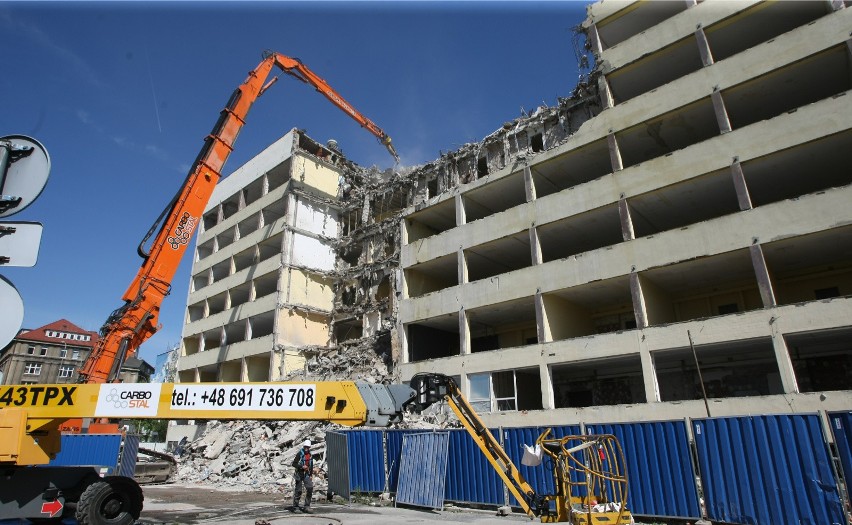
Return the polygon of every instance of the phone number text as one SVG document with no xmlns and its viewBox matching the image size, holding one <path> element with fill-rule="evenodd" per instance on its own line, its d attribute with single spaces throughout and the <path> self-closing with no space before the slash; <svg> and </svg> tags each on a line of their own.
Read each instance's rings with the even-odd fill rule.
<svg viewBox="0 0 852 525">
<path fill-rule="evenodd" d="M 208 386 L 175 386 L 172 393 L 171 410 L 269 410 L 310 411 L 314 409 L 316 396 L 316 385 L 292 385 L 280 386 L 272 385 L 266 386 L 254 385 L 248 386 L 226 385 L 216 387 Z"/>
</svg>

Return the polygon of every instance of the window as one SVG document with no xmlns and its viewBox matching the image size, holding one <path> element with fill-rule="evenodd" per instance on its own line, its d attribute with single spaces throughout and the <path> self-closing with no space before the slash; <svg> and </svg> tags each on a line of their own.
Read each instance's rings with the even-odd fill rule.
<svg viewBox="0 0 852 525">
<path fill-rule="evenodd" d="M 29 362 L 31 363 L 26 363 L 25 372 L 24 370 L 24 375 L 40 375 L 41 371 L 42 365 L 41 363 L 35 363 Z"/>
<path fill-rule="evenodd" d="M 41 347 L 40 351 L 40 355 L 43 356 L 45 356 L 47 353 L 47 348 L 45 347 Z"/>
<path fill-rule="evenodd" d="M 489 373 L 473 374 L 468 376 L 470 383 L 470 403 L 477 412 L 529 410 L 539 410 L 543 408 L 541 396 L 541 382 L 538 368 L 527 368 L 521 369 Z"/>
<path fill-rule="evenodd" d="M 35 347 L 33 346 L 28 346 L 27 353 L 30 355 L 34 355 L 35 351 Z"/>
<path fill-rule="evenodd" d="M 72 355 L 72 359 L 77 360 L 81 359 L 80 358 L 80 350 L 73 350 Z"/>
<path fill-rule="evenodd" d="M 491 397 L 490 374 L 484 373 L 482 374 L 472 374 L 468 376 L 470 384 L 470 391 L 469 400 L 472 407 L 479 413 L 491 412 Z"/>
<path fill-rule="evenodd" d="M 60 366 L 59 369 L 59 378 L 70 378 L 73 373 L 74 366 Z"/>
<path fill-rule="evenodd" d="M 59 356 L 62 360 L 63 359 L 67 357 L 67 348 L 61 348 L 59 351 Z"/>
</svg>

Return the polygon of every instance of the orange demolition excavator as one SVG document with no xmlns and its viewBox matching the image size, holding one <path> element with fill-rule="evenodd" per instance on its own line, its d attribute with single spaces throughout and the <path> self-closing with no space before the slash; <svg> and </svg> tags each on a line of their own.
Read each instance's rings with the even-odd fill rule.
<svg viewBox="0 0 852 525">
<path fill-rule="evenodd" d="M 79 372 L 79 383 L 102 383 L 115 381 L 126 359 L 135 355 L 140 345 L 152 336 L 158 329 L 160 305 L 170 290 L 171 282 L 223 168 L 248 112 L 255 100 L 277 81 L 277 76 L 266 84 L 266 79 L 274 67 L 310 85 L 379 139 L 398 164 L 399 158 L 388 135 L 372 121 L 355 109 L 324 80 L 297 59 L 267 50 L 263 55 L 263 60 L 234 92 L 212 131 L 208 136 L 183 185 L 140 243 L 138 251 L 144 262 L 123 296 L 124 304 L 110 315 L 100 331 L 100 337 L 92 353 Z M 144 247 L 159 226 L 158 232 L 148 248 Z"/>
</svg>

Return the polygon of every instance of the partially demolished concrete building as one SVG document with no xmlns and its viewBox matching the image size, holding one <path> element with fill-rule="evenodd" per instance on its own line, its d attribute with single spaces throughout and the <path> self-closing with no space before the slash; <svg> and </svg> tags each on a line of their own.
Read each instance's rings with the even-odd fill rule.
<svg viewBox="0 0 852 525">
<path fill-rule="evenodd" d="M 356 360 L 372 380 L 387 380 L 387 364 L 398 381 L 427 370 L 457 376 L 465 393 L 490 425 L 525 426 L 557 423 L 669 419 L 690 416 L 843 410 L 852 405 L 852 109 L 847 97 L 852 84 L 851 10 L 842 1 L 810 2 L 703 1 L 661 2 L 607 0 L 590 6 L 582 30 L 596 66 L 567 98 L 501 125 L 493 134 L 404 174 L 363 169 L 296 130 L 222 182 L 199 231 L 179 369 L 180 381 L 276 380 L 300 369 L 319 379 L 345 377 Z"/>
<path fill-rule="evenodd" d="M 333 165 L 337 158 L 330 151 L 317 145 L 294 129 L 218 184 L 205 211 L 197 240 L 178 370 L 181 382 L 218 381 L 269 381 L 290 370 L 304 368 L 305 347 L 326 347 L 329 343 L 328 329 L 334 297 L 335 256 L 333 243 L 339 234 L 338 194 L 340 170 Z"/>
</svg>

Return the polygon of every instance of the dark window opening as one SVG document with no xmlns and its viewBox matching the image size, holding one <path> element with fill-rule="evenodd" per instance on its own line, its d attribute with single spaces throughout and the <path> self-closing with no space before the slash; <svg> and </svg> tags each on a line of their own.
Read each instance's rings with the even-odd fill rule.
<svg viewBox="0 0 852 525">
<path fill-rule="evenodd" d="M 800 392 L 814 392 L 836 390 L 849 390 L 852 386 L 852 336 L 852 328 L 790 335 L 785 337 Z"/>
<path fill-rule="evenodd" d="M 471 352 L 473 353 L 499 349 L 499 339 L 497 335 L 490 335 L 481 337 L 473 338 L 471 340 Z"/>
<path fill-rule="evenodd" d="M 556 365 L 552 369 L 555 408 L 576 408 L 637 403 L 644 403 L 646 399 L 640 357 L 632 357 L 591 362 Z"/>
<path fill-rule="evenodd" d="M 768 338 L 751 341 L 744 341 L 701 346 L 695 347 L 706 393 L 708 398 L 729 398 L 781 394 L 783 390 L 772 343 Z M 689 348 L 678 350 L 654 353 L 654 361 L 660 392 L 661 401 L 677 401 L 702 399 L 703 395 L 701 383 L 693 354 Z"/>
<path fill-rule="evenodd" d="M 460 354 L 460 348 L 459 333 L 447 331 L 427 326 L 417 325 L 409 325 L 408 330 L 409 362 L 416 362 L 435 358 L 448 357 Z"/>
<path fill-rule="evenodd" d="M 739 311 L 738 305 L 735 303 L 731 303 L 718 306 L 718 311 L 719 315 L 731 314 Z"/>
<path fill-rule="evenodd" d="M 828 288 L 816 289 L 814 292 L 817 300 L 826 299 L 832 298 L 841 296 L 838 287 L 830 287 Z"/>
<path fill-rule="evenodd" d="M 438 182 L 437 177 L 432 179 L 427 182 L 428 198 L 434 197 L 439 194 L 438 187 Z"/>
<path fill-rule="evenodd" d="M 533 152 L 537 153 L 543 151 L 544 149 L 543 137 L 542 134 L 535 134 L 530 139 L 530 144 Z"/>
<path fill-rule="evenodd" d="M 487 157 L 479 157 L 477 164 L 477 173 L 479 177 L 487 176 L 489 172 L 488 170 Z"/>
</svg>

